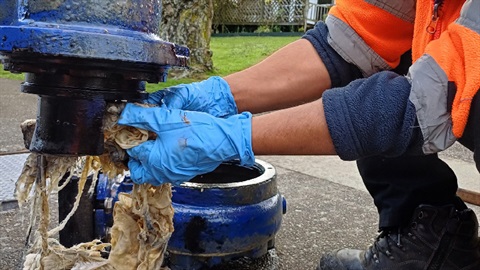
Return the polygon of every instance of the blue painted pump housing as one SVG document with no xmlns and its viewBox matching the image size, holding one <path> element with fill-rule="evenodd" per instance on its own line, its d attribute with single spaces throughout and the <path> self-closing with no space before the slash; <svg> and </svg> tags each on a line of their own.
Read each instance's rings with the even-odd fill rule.
<svg viewBox="0 0 480 270">
<path fill-rule="evenodd" d="M 140 63 L 167 68 L 171 66 L 186 66 L 189 53 L 188 49 L 162 40 L 157 36 L 161 25 L 161 12 L 162 8 L 160 0 L 93 1 L 85 0 L 0 0 L 0 53 L 7 54 L 24 52 L 54 56 L 74 57 L 99 60 L 112 60 L 135 63 Z M 161 82 L 165 80 L 166 72 L 156 79 Z M 155 78 L 150 80 L 155 83 Z"/>
</svg>

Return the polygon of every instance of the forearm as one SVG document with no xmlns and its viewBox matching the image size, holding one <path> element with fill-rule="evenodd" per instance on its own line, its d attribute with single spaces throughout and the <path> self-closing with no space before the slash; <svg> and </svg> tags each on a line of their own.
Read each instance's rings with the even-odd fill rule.
<svg viewBox="0 0 480 270">
<path fill-rule="evenodd" d="M 269 111 L 285 108 L 313 101 L 321 97 L 322 93 L 329 88 L 343 86 L 355 79 L 362 76 L 360 70 L 355 66 L 345 61 L 328 43 L 328 30 L 325 24 L 319 22 L 314 29 L 308 31 L 301 40 L 296 41 L 286 46 L 251 68 L 230 75 L 225 78 L 229 85 L 236 101 L 239 111 L 250 111 L 254 113 Z"/>
<path fill-rule="evenodd" d="M 330 87 L 330 79 L 326 68 L 315 49 L 310 42 L 304 39 L 301 39 L 286 46 L 273 54 L 261 62 L 245 70 L 226 76 L 225 79 L 229 84 L 239 111 L 249 111 L 253 113 L 275 110 L 293 106 L 320 98 L 324 90 Z"/>
<path fill-rule="evenodd" d="M 397 156 L 407 153 L 422 154 L 421 148 L 423 141 L 420 129 L 416 124 L 415 106 L 408 100 L 411 87 L 407 79 L 392 72 L 382 72 L 368 78 L 355 81 L 345 87 L 329 90 L 324 93 L 323 98 L 316 101 L 295 107 L 257 116 L 252 119 L 252 143 L 254 153 L 258 155 L 270 154 L 303 155 L 330 155 L 337 154 L 341 158 L 347 160 L 354 160 L 364 157 L 376 155 L 385 156 Z"/>
<path fill-rule="evenodd" d="M 331 155 L 336 154 L 326 123 L 322 101 L 323 100 L 319 99 L 316 101 L 302 105 L 253 117 L 252 122 L 252 140 L 253 150 L 256 155 Z"/>
</svg>

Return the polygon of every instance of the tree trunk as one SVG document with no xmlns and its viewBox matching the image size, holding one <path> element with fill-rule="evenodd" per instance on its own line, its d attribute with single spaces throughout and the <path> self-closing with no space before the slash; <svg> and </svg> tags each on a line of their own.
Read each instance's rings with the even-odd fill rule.
<svg viewBox="0 0 480 270">
<path fill-rule="evenodd" d="M 189 63 L 190 71 L 197 72 L 201 72 L 212 69 L 213 65 L 211 57 L 212 53 L 210 49 L 210 41 L 213 13 L 213 0 L 162 0 L 163 8 L 162 15 L 161 38 L 167 41 L 186 46 L 190 49 L 190 59 Z"/>
</svg>

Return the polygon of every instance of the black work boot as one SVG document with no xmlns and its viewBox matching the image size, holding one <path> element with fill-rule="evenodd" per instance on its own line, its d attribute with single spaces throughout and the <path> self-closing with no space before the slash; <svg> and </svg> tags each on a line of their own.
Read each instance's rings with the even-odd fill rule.
<svg viewBox="0 0 480 270">
<path fill-rule="evenodd" d="M 478 222 L 474 212 L 470 209 L 458 211 L 453 206 L 437 207 L 425 205 L 420 205 L 415 211 L 409 227 L 395 231 L 384 231 L 378 236 L 373 245 L 366 250 L 343 249 L 324 255 L 321 259 L 317 270 L 415 270 L 419 269 L 432 270 L 436 269 L 440 270 L 469 270 L 480 269 L 480 250 L 478 234 Z"/>
</svg>

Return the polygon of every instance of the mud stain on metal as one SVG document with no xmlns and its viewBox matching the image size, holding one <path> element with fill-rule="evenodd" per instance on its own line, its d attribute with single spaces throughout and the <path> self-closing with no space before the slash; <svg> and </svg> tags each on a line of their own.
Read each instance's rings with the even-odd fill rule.
<svg viewBox="0 0 480 270">
<path fill-rule="evenodd" d="M 205 252 L 205 249 L 200 246 L 201 241 L 200 237 L 202 232 L 207 228 L 207 221 L 205 218 L 198 216 L 194 216 L 189 222 L 186 226 L 185 235 L 185 248 L 192 252 L 193 253 L 201 253 Z"/>
</svg>

